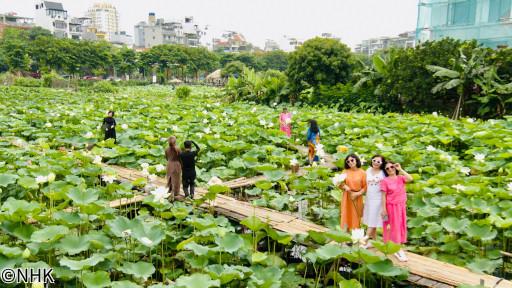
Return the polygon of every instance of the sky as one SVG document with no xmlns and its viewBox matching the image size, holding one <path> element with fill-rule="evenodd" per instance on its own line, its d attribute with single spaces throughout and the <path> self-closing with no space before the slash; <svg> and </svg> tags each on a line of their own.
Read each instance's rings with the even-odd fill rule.
<svg viewBox="0 0 512 288">
<path fill-rule="evenodd" d="M 120 17 L 120 29 L 133 36 L 134 25 L 141 21 L 147 21 L 148 12 L 156 12 L 156 17 L 172 20 L 182 19 L 186 16 L 193 16 L 196 23 L 203 27 L 208 26 L 207 35 L 202 39 L 203 43 L 211 42 L 211 38 L 217 37 L 224 31 L 232 30 L 242 33 L 249 42 L 263 48 L 266 40 L 271 39 L 277 42 L 282 48 L 286 49 L 287 38 L 296 38 L 302 41 L 326 33 L 331 33 L 353 48 L 364 39 L 385 36 L 396 36 L 400 33 L 416 29 L 418 0 L 141 0 L 58 0 L 54 2 L 61 2 L 72 17 L 84 16 L 88 8 L 97 2 L 106 2 L 115 5 Z M 0 0 L 0 13 L 15 12 L 22 16 L 34 17 L 36 0 Z"/>
</svg>

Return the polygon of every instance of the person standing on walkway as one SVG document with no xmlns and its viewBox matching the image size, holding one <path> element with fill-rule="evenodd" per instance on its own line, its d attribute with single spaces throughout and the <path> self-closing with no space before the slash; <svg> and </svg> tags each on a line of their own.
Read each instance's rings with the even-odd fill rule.
<svg viewBox="0 0 512 288">
<path fill-rule="evenodd" d="M 169 190 L 170 196 L 172 201 L 174 200 L 175 196 L 179 195 L 180 188 L 181 184 L 181 175 L 182 169 L 179 156 L 181 151 L 176 145 L 176 136 L 169 136 L 168 141 L 169 147 L 165 150 L 165 154 L 167 161 L 167 165 L 166 176 L 168 181 L 167 186 Z"/>
<path fill-rule="evenodd" d="M 344 182 L 340 184 L 339 188 L 343 190 L 343 193 L 340 205 L 341 221 L 341 229 L 345 231 L 350 231 L 353 229 L 360 228 L 361 224 L 361 218 L 363 211 L 363 201 L 362 196 L 366 191 L 367 187 L 366 176 L 366 172 L 361 169 L 361 162 L 358 156 L 354 154 L 350 154 L 345 158 L 344 171 L 346 175 Z"/>
<path fill-rule="evenodd" d="M 105 135 L 104 140 L 113 139 L 114 139 L 114 143 L 116 143 L 116 129 L 115 131 L 116 122 L 114 118 L 114 111 L 108 111 L 107 115 L 108 116 L 103 119 L 102 127 L 105 131 Z"/>
<path fill-rule="evenodd" d="M 385 177 L 384 171 L 385 163 L 385 158 L 380 155 L 374 155 L 371 159 L 371 166 L 366 171 L 366 181 L 367 191 L 364 205 L 363 218 L 363 223 L 368 226 L 367 233 L 368 238 L 375 240 L 376 238 L 376 229 L 382 226 L 381 208 L 382 194 L 380 187 L 380 183 Z M 365 249 L 371 247 L 371 243 L 369 242 L 365 245 Z"/>
<path fill-rule="evenodd" d="M 391 241 L 398 244 L 404 244 L 407 240 L 406 194 L 405 183 L 413 181 L 413 177 L 403 170 L 400 164 L 389 161 L 386 163 L 384 172 L 386 176 L 380 183 L 380 188 L 383 193 L 385 193 L 382 198 L 381 214 L 383 219 L 383 238 L 384 242 Z M 402 262 L 407 261 L 406 253 L 401 249 L 394 255 Z"/>
<path fill-rule="evenodd" d="M 311 119 L 310 121 L 309 119 L 309 127 L 307 132 L 308 154 L 308 158 L 309 164 L 311 164 L 315 161 L 318 162 L 319 158 L 316 154 L 316 147 L 320 142 L 320 130 L 316 121 L 316 120 Z"/>
<path fill-rule="evenodd" d="M 279 117 L 280 129 L 282 131 L 286 134 L 289 139 L 291 136 L 291 122 L 292 114 L 289 112 L 288 111 L 286 107 L 285 107 Z"/>
<path fill-rule="evenodd" d="M 183 189 L 186 197 L 194 198 L 194 192 L 196 175 L 195 164 L 196 158 L 201 148 L 193 141 L 188 140 L 184 142 L 184 151 L 179 154 L 180 159 L 182 164 L 182 170 L 183 176 L 182 174 Z M 195 146 L 196 150 L 192 151 L 192 144 Z"/>
</svg>

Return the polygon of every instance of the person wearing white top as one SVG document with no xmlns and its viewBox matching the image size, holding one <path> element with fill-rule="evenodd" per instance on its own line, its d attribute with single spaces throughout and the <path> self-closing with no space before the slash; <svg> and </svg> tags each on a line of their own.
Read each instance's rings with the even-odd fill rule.
<svg viewBox="0 0 512 288">
<path fill-rule="evenodd" d="M 382 226 L 383 221 L 381 215 L 381 203 L 382 193 L 380 189 L 380 183 L 385 177 L 383 169 L 385 165 L 385 160 L 383 156 L 379 155 L 374 155 L 371 160 L 371 167 L 368 168 L 366 172 L 367 190 L 363 214 L 363 223 L 368 226 L 367 233 L 368 238 L 375 240 L 376 238 L 376 229 Z M 369 241 L 365 246 L 366 248 L 371 247 Z"/>
</svg>

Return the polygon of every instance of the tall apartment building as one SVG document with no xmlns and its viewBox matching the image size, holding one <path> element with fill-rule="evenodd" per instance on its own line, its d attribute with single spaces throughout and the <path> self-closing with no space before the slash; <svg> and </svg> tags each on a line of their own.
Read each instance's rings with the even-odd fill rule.
<svg viewBox="0 0 512 288">
<path fill-rule="evenodd" d="M 269 39 L 267 39 L 265 43 L 264 50 L 265 51 L 267 52 L 272 51 L 280 50 L 280 48 L 277 42 L 273 40 Z"/>
<path fill-rule="evenodd" d="M 69 22 L 70 20 L 68 16 L 67 10 L 64 10 L 62 3 L 47 1 L 40 1 L 35 6 L 35 23 L 36 25 L 48 30 L 55 36 L 61 38 L 71 38 L 71 34 L 69 32 Z"/>
<path fill-rule="evenodd" d="M 494 48 L 507 46 L 512 48 L 512 0 L 420 0 L 418 8 L 418 17 L 416 33 L 416 37 L 419 42 L 423 42 L 429 40 L 436 40 L 448 37 L 464 40 L 468 40 L 475 39 L 479 42 L 488 47 Z"/>
<path fill-rule="evenodd" d="M 193 17 L 187 17 L 182 21 L 166 21 L 162 18 L 156 19 L 156 14 L 150 11 L 147 22 L 139 22 L 134 28 L 135 48 L 143 49 L 144 48 L 150 48 L 157 45 L 166 44 L 179 44 L 192 47 L 199 47 L 201 35 L 205 35 L 198 25 L 193 22 Z"/>
<path fill-rule="evenodd" d="M 116 7 L 111 4 L 107 3 L 96 3 L 86 12 L 86 17 L 91 19 L 91 26 L 96 28 L 99 38 L 105 38 L 105 40 L 110 40 L 119 30 L 119 16 Z"/>
<path fill-rule="evenodd" d="M 373 55 L 376 51 L 393 47 L 402 48 L 414 47 L 416 42 L 415 39 L 415 33 L 416 32 L 412 31 L 399 34 L 398 37 L 381 37 L 368 39 L 362 41 L 362 43 L 357 45 L 354 50 L 357 53 L 364 54 L 369 56 Z"/>
</svg>

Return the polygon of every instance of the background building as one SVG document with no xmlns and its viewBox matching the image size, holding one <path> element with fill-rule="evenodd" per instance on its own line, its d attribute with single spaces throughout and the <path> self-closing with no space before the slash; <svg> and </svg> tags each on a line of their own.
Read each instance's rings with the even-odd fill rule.
<svg viewBox="0 0 512 288">
<path fill-rule="evenodd" d="M 402 48 L 414 47 L 416 42 L 415 39 L 415 33 L 416 32 L 412 31 L 399 34 L 398 37 L 383 37 L 367 39 L 362 41 L 362 43 L 357 45 L 354 50 L 357 53 L 368 55 L 373 55 L 376 51 L 393 47 Z"/>
<path fill-rule="evenodd" d="M 63 7 L 61 3 L 46 1 L 40 1 L 35 6 L 35 22 L 36 26 L 39 26 L 50 31 L 54 35 L 59 38 L 71 38 L 71 34 L 69 32 L 69 20 L 67 11 Z"/>
<path fill-rule="evenodd" d="M 12 13 L 0 14 L 0 38 L 2 37 L 3 33 L 6 28 L 25 29 L 29 29 L 34 27 L 34 23 L 33 18 L 24 17 L 18 16 L 15 12 L 10 12 Z"/>
<path fill-rule="evenodd" d="M 184 21 L 166 21 L 162 18 L 156 19 L 156 14 L 150 11 L 147 22 L 139 22 L 134 28 L 135 47 L 140 49 L 143 48 L 150 48 L 156 45 L 167 44 L 181 44 L 186 46 L 195 47 L 199 46 L 201 37 L 204 33 L 193 20 L 193 17 L 185 17 Z"/>
<path fill-rule="evenodd" d="M 234 31 L 228 31 L 223 34 L 221 38 L 213 39 L 213 50 L 216 51 L 233 52 L 252 51 L 252 44 L 246 41 L 245 37 L 241 33 Z"/>
<path fill-rule="evenodd" d="M 127 31 L 119 31 L 121 32 L 116 32 L 112 35 L 111 36 L 110 42 L 115 45 L 125 46 L 132 47 L 133 45 L 133 39 L 132 35 L 129 35 L 125 32 Z"/>
<path fill-rule="evenodd" d="M 264 50 L 265 51 L 267 52 L 272 51 L 280 50 L 280 48 L 277 42 L 273 40 L 269 39 L 267 39 L 265 43 Z"/>
<path fill-rule="evenodd" d="M 446 37 L 450 37 L 463 40 L 475 39 L 484 45 L 493 48 L 504 46 L 512 47 L 512 20 L 511 16 L 512 0 L 420 0 L 419 5 L 418 21 L 416 32 L 416 37 L 419 42 L 423 42 L 429 40 L 437 40 Z"/>
<path fill-rule="evenodd" d="M 98 34 L 98 38 L 103 38 L 110 41 L 112 36 L 119 32 L 119 17 L 116 7 L 108 3 L 95 3 L 87 12 L 86 17 L 91 19 L 91 26 L 96 28 Z"/>
</svg>

